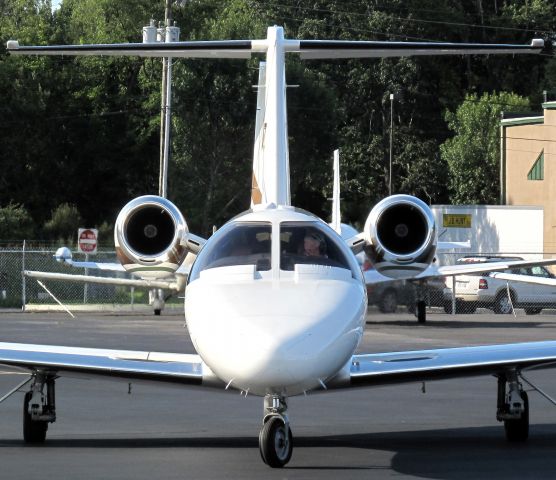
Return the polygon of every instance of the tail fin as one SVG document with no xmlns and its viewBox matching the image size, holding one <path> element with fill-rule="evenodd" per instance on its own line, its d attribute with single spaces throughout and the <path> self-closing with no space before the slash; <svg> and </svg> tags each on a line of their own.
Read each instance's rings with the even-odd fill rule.
<svg viewBox="0 0 556 480">
<path fill-rule="evenodd" d="M 331 226 L 337 233 L 341 235 L 341 222 L 340 199 L 340 189 L 339 166 L 339 151 L 337 148 L 334 152 L 333 170 L 334 174 L 333 183 L 332 214 Z"/>
</svg>

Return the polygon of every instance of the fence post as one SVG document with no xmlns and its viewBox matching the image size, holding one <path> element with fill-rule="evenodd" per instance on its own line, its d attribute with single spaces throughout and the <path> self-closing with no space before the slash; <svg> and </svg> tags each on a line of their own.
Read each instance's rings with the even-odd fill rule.
<svg viewBox="0 0 556 480">
<path fill-rule="evenodd" d="M 21 271 L 22 277 L 22 311 L 25 312 L 26 300 L 26 280 L 24 272 L 25 272 L 25 256 L 26 242 L 24 239 L 23 243 L 22 252 L 22 273 Z"/>
</svg>

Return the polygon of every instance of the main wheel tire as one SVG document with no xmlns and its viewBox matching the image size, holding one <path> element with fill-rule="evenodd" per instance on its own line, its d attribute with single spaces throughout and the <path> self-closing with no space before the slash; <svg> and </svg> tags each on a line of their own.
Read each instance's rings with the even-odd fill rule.
<svg viewBox="0 0 556 480">
<path fill-rule="evenodd" d="M 527 440 L 529 431 L 529 405 L 527 393 L 524 391 L 520 393 L 524 403 L 524 410 L 520 418 L 516 419 L 508 419 L 504 420 L 505 431 L 507 440 L 511 442 L 523 442 Z"/>
<path fill-rule="evenodd" d="M 154 315 L 156 316 L 160 316 L 161 314 L 161 309 L 154 309 Z"/>
<path fill-rule="evenodd" d="M 48 427 L 48 422 L 44 421 L 33 421 L 28 411 L 29 403 L 32 397 L 32 392 L 27 392 L 24 397 L 23 410 L 23 438 L 26 443 L 44 443 L 46 438 L 46 434 Z"/>
<path fill-rule="evenodd" d="M 511 302 L 506 292 L 503 292 L 496 297 L 494 304 L 493 309 L 496 314 L 511 314 L 513 311 L 512 303 L 513 305 L 513 298 L 510 293 L 511 298 Z"/>
<path fill-rule="evenodd" d="M 542 310 L 542 308 L 524 308 L 526 315 L 534 315 L 539 314 Z"/>
<path fill-rule="evenodd" d="M 378 307 L 381 313 L 394 313 L 397 308 L 397 295 L 394 289 L 387 289 L 382 295 L 378 303 Z"/>
<path fill-rule="evenodd" d="M 260 432 L 259 439 L 259 447 L 261 456 L 265 464 L 273 468 L 281 468 L 288 463 L 291 458 L 293 447 L 293 439 L 290 427 L 286 426 L 282 419 L 278 417 L 271 417 L 264 425 Z"/>
</svg>

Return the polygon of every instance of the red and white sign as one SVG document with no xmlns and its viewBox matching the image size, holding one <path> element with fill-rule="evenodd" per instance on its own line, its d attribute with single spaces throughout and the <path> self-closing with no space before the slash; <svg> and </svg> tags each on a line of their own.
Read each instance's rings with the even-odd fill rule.
<svg viewBox="0 0 556 480">
<path fill-rule="evenodd" d="M 98 229 L 91 229 L 79 228 L 78 231 L 78 251 L 82 253 L 89 254 L 97 254 L 98 233 Z"/>
</svg>

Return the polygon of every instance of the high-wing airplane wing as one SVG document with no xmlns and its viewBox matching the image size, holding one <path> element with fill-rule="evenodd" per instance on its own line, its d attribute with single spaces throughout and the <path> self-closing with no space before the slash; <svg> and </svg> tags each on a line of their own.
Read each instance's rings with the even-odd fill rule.
<svg viewBox="0 0 556 480">
<path fill-rule="evenodd" d="M 180 283 L 174 279 L 170 280 L 158 279 L 134 279 L 126 278 L 104 277 L 85 275 L 66 274 L 53 272 L 31 271 L 25 270 L 24 275 L 28 277 L 33 278 L 48 280 L 67 281 L 81 283 L 89 283 L 115 285 L 123 286 L 140 287 L 154 289 L 165 289 L 173 291 L 180 291 Z"/>
<path fill-rule="evenodd" d="M 513 268 L 543 265 L 552 265 L 556 264 L 556 259 L 547 259 L 545 260 L 525 260 L 501 262 L 489 262 L 470 264 L 440 266 L 432 265 L 417 275 L 409 275 L 398 277 L 399 279 L 414 280 L 426 280 L 432 278 L 483 273 L 509 269 Z M 501 273 L 492 273 L 492 277 L 519 282 L 540 284 L 547 285 L 556 285 L 556 279 L 550 279 L 535 277 L 526 278 L 529 276 Z M 365 279 L 368 284 L 385 282 L 394 280 L 392 278 L 381 274 L 375 270 L 370 270 L 365 273 Z"/>
</svg>

